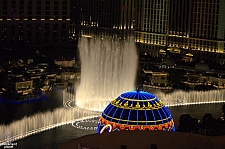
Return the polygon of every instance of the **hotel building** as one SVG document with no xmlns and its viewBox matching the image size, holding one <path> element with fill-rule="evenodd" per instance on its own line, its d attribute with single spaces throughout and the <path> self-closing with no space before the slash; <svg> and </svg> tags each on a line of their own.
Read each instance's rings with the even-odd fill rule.
<svg viewBox="0 0 225 149">
<path fill-rule="evenodd" d="M 1 0 L 0 3 L 0 44 L 5 46 L 10 45 L 19 45 L 24 44 L 41 46 L 39 45 L 64 45 L 68 44 L 69 38 L 69 34 L 68 36 L 69 31 L 70 17 L 70 9 L 69 5 L 71 0 L 44 0 L 46 1 L 40 0 Z"/>
<path fill-rule="evenodd" d="M 70 38 L 74 38 L 75 36 L 84 35 L 89 35 L 96 34 L 104 36 L 111 36 L 109 37 L 117 36 L 123 38 L 124 38 L 128 35 L 133 34 L 134 14 L 134 1 L 136 0 L 103 0 L 105 1 L 99 0 L 84 0 L 80 1 L 76 0 L 78 1 L 72 1 L 71 4 L 72 8 L 71 9 L 71 20 L 74 24 L 71 24 L 70 33 Z"/>
<path fill-rule="evenodd" d="M 225 39 L 224 41 L 225 33 L 225 21 L 223 16 L 225 13 L 225 0 L 150 0 L 135 0 L 135 23 L 134 28 L 135 40 L 138 44 L 139 49 L 148 52 L 152 55 L 158 56 L 163 53 L 178 54 L 184 56 L 187 54 L 192 55 L 194 60 L 198 61 L 203 61 L 207 63 L 225 63 Z"/>
<path fill-rule="evenodd" d="M 70 38 L 73 38 L 77 35 L 84 35 L 99 34 L 104 36 L 106 35 L 123 37 L 127 35 L 133 34 L 139 50 L 147 52 L 153 56 L 162 56 L 166 54 L 184 56 L 191 56 L 197 62 L 203 61 L 207 63 L 225 63 L 225 40 L 224 42 L 225 34 L 225 20 L 223 16 L 225 13 L 225 0 L 113 0 L 83 0 L 81 1 L 72 1 L 71 17 L 72 23 L 70 31 Z"/>
</svg>

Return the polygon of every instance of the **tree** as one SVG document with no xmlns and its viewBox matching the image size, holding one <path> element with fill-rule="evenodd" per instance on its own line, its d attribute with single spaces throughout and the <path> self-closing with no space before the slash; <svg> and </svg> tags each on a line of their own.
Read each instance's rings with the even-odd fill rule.
<svg viewBox="0 0 225 149">
<path fill-rule="evenodd" d="M 213 126 L 216 120 L 215 119 L 212 115 L 213 114 L 208 113 L 206 114 L 205 114 L 202 120 L 202 123 L 201 128 L 204 132 L 205 130 L 206 135 L 210 135 L 210 130 L 214 129 L 213 128 Z"/>
<path fill-rule="evenodd" d="M 197 119 L 192 118 L 189 114 L 182 114 L 180 117 L 179 124 L 178 129 L 179 127 L 179 131 L 186 132 L 194 132 L 196 131 L 197 123 Z"/>
<path fill-rule="evenodd" d="M 225 103 L 222 107 L 223 117 L 224 120 L 225 118 Z"/>
</svg>

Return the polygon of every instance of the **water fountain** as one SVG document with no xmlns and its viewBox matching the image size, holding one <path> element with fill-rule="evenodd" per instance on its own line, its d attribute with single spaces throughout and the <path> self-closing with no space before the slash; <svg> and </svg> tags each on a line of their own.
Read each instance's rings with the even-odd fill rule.
<svg viewBox="0 0 225 149">
<path fill-rule="evenodd" d="M 2 136 L 2 138 L 0 138 L 0 146 L 4 145 L 5 141 L 5 140 L 4 136 L 8 134 L 12 136 L 11 141 L 14 141 L 28 136 L 37 133 L 51 129 L 60 126 L 67 124 L 69 124 L 74 121 L 80 121 L 84 119 L 92 118 L 100 115 L 98 113 L 91 111 L 78 108 L 68 109 L 67 109 L 63 107 L 61 108 L 55 109 L 54 111 L 50 111 L 42 113 L 38 113 L 32 116 L 26 117 L 20 120 L 12 122 L 11 124 L 7 125 L 0 125 L 0 136 Z"/>
<path fill-rule="evenodd" d="M 38 113 L 32 116 L 26 117 L 20 120 L 15 121 L 8 125 L 0 125 L 0 136 L 4 136 L 8 134 L 13 137 L 11 139 L 12 141 L 23 138 L 30 135 L 53 128 L 70 123 L 75 124 L 79 124 L 74 121 L 81 121 L 84 119 L 95 117 L 101 114 L 97 112 L 94 112 L 95 110 L 100 111 L 105 108 L 112 99 L 122 92 L 136 88 L 135 87 L 135 80 L 137 65 L 137 56 L 134 42 L 132 38 L 127 40 L 122 40 L 110 38 L 104 38 L 96 37 L 91 39 L 85 38 L 81 38 L 79 45 L 80 52 L 81 56 L 82 66 L 81 83 L 78 90 L 76 92 L 76 104 L 80 107 L 72 108 L 76 105 L 74 103 L 75 95 L 64 90 L 63 93 L 63 100 L 64 108 L 59 108 L 53 111 L 42 113 Z M 0 139 L 0 146 L 4 145 L 5 142 L 4 137 Z M 75 125 L 73 126 L 80 127 Z"/>
<path fill-rule="evenodd" d="M 137 66 L 137 62 L 138 58 L 137 56 L 135 43 L 132 37 L 127 39 L 128 40 L 123 40 L 111 38 L 102 38 L 99 36 L 89 38 L 81 38 L 79 45 L 81 64 L 81 80 L 80 85 L 76 93 L 76 105 L 83 108 L 92 110 L 97 111 L 102 111 L 108 104 L 112 99 L 117 97 L 120 93 L 131 90 L 135 89 L 135 81 Z"/>
<path fill-rule="evenodd" d="M 225 94 L 225 90 L 218 90 L 200 91 L 190 91 L 176 90 L 173 92 L 168 94 L 162 93 L 164 92 L 158 91 L 154 94 L 161 99 L 165 105 L 170 106 L 188 105 L 197 104 L 217 103 L 225 102 L 225 98 L 224 100 Z"/>
<path fill-rule="evenodd" d="M 70 93 L 65 90 L 63 92 L 63 103 L 65 107 L 42 113 L 38 113 L 32 116 L 26 117 L 20 120 L 15 121 L 8 125 L 0 125 L 0 146 L 5 145 L 4 136 L 8 134 L 13 137 L 12 140 L 17 140 L 36 133 L 54 128 L 66 124 L 73 123 L 75 127 L 83 129 L 93 129 L 95 128 L 84 127 L 80 126 L 85 122 L 81 120 L 85 119 L 95 117 L 101 114 L 93 111 L 101 111 L 110 101 L 121 93 L 135 88 L 135 82 L 137 59 L 134 42 L 130 39 L 125 41 L 114 39 L 95 37 L 96 38 L 81 38 L 79 45 L 81 56 L 82 66 L 81 83 L 75 95 Z M 153 93 L 163 101 L 163 103 L 169 106 L 174 106 L 194 104 L 200 104 L 224 102 L 225 93 L 224 90 L 213 90 L 211 91 L 191 91 L 187 92 L 183 91 L 175 91 L 172 93 L 168 94 L 158 91 Z M 75 97 L 77 108 L 72 108 L 75 106 L 74 101 Z M 76 123 L 75 121 L 82 121 Z"/>
</svg>

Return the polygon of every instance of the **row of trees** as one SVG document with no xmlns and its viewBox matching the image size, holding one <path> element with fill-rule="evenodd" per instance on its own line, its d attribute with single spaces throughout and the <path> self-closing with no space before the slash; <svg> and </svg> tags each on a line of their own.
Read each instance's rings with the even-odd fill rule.
<svg viewBox="0 0 225 149">
<path fill-rule="evenodd" d="M 193 118 L 188 114 L 184 114 L 180 116 L 179 124 L 178 128 L 179 130 L 177 131 L 186 132 L 195 133 L 200 134 L 212 136 L 225 135 L 225 103 L 222 107 L 223 116 L 222 117 L 217 119 L 212 116 L 212 114 L 208 113 L 204 115 L 203 119 L 201 121 L 196 119 L 197 118 Z"/>
</svg>

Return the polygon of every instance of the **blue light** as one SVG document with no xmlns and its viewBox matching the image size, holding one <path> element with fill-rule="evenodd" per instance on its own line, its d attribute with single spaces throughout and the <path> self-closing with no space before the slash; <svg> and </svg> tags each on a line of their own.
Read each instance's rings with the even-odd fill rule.
<svg viewBox="0 0 225 149">
<path fill-rule="evenodd" d="M 165 116 L 167 120 L 168 123 L 169 121 L 168 119 L 169 115 L 168 117 L 164 111 L 164 108 L 161 109 Z"/>
<path fill-rule="evenodd" d="M 161 115 L 161 114 L 157 108 L 158 115 L 159 113 L 160 119 L 162 120 L 162 124 L 163 122 L 164 124 L 162 116 Z"/>
<path fill-rule="evenodd" d="M 113 115 L 111 119 L 111 122 L 115 116 L 116 113 L 118 109 L 117 107 L 116 110 L 115 110 Z"/>
<path fill-rule="evenodd" d="M 151 110 L 153 118 L 154 118 L 154 123 L 156 126 L 156 120 L 154 115 L 153 110 Z"/>
<path fill-rule="evenodd" d="M 120 123 L 120 120 L 122 116 L 124 109 L 122 109 L 122 111 L 120 115 L 120 117 L 118 123 Z"/>
</svg>

